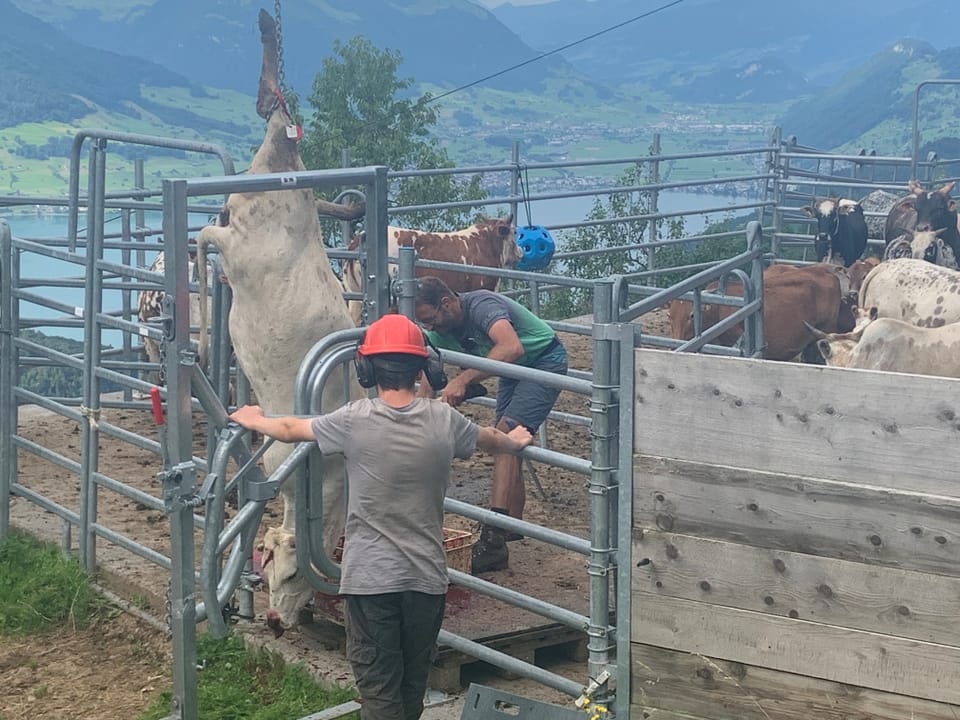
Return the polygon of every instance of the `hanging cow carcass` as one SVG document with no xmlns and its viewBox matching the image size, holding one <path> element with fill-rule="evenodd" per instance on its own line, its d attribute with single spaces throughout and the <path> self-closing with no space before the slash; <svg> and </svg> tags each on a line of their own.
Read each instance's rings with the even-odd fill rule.
<svg viewBox="0 0 960 720">
<path fill-rule="evenodd" d="M 308 350 L 324 335 L 354 326 L 342 296 L 342 287 L 332 269 L 323 244 L 316 200 L 310 189 L 230 194 L 217 225 L 203 228 L 197 237 L 202 303 L 206 303 L 205 249 L 209 244 L 217 247 L 222 268 L 229 278 L 233 295 L 229 326 L 236 357 L 262 407 L 269 414 L 291 414 L 294 410 L 295 376 Z M 304 171 L 295 139 L 287 135 L 291 121 L 279 93 L 276 21 L 263 9 L 259 16 L 263 58 L 256 111 L 268 121 L 265 137 L 250 166 L 250 174 Z M 276 628 L 295 624 L 298 613 L 313 594 L 305 579 L 274 562 L 263 567 L 270 590 L 271 611 L 267 618 Z M 343 458 L 331 457 L 324 465 L 322 501 L 325 515 L 323 538 L 326 547 L 333 549 L 343 527 Z M 271 528 L 265 539 L 267 556 L 290 555 L 294 546 L 295 500 L 291 482 L 281 488 L 284 507 L 282 528 Z M 321 409 L 330 411 L 346 397 L 341 374 L 335 373 L 326 386 Z M 264 456 L 265 471 L 272 473 L 293 448 L 279 443 L 270 447 Z M 329 204 L 329 215 L 344 218 L 344 206 Z M 205 331 L 201 339 L 202 354 L 206 344 Z M 358 385 L 350 393 L 359 397 Z"/>
</svg>

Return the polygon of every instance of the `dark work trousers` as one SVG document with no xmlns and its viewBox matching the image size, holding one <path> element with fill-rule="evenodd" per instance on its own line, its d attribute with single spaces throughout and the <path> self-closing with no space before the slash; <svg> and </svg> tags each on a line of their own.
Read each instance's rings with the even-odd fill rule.
<svg viewBox="0 0 960 720">
<path fill-rule="evenodd" d="M 435 650 L 437 637 L 442 623 L 446 596 L 408 591 L 375 595 L 344 595 L 344 604 L 347 646 L 346 653 L 352 667 L 362 704 L 361 720 L 415 720 L 421 716 L 428 675 Z"/>
</svg>

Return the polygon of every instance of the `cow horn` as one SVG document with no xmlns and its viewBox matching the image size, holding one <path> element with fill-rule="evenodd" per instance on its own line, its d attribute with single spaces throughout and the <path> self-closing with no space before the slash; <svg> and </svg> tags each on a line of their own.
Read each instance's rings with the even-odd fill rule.
<svg viewBox="0 0 960 720">
<path fill-rule="evenodd" d="M 804 320 L 804 324 L 813 336 L 819 339 L 829 339 L 828 335 L 822 331 L 808 323 Z"/>
</svg>

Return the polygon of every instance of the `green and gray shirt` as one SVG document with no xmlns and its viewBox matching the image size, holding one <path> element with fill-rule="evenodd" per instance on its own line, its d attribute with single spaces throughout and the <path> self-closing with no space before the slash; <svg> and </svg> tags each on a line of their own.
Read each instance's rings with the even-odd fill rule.
<svg viewBox="0 0 960 720">
<path fill-rule="evenodd" d="M 464 318 L 464 326 L 459 334 L 441 335 L 434 331 L 427 331 L 428 338 L 436 347 L 486 357 L 494 345 L 488 334 L 491 327 L 497 320 L 506 319 L 511 323 L 524 349 L 524 355 L 515 362 L 520 365 L 531 366 L 556 338 L 554 330 L 545 322 L 519 303 L 500 294 L 487 290 L 479 290 L 459 294 L 459 299 Z"/>
</svg>

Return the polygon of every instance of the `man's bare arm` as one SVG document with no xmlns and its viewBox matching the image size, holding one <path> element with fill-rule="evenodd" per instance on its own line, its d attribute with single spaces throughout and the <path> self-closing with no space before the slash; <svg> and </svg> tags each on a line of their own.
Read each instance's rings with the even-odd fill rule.
<svg viewBox="0 0 960 720">
<path fill-rule="evenodd" d="M 481 450 L 494 454 L 517 453 L 532 443 L 534 437 L 525 426 L 518 425 L 508 433 L 504 433 L 496 428 L 487 426 L 479 428 L 477 445 Z"/>
</svg>

